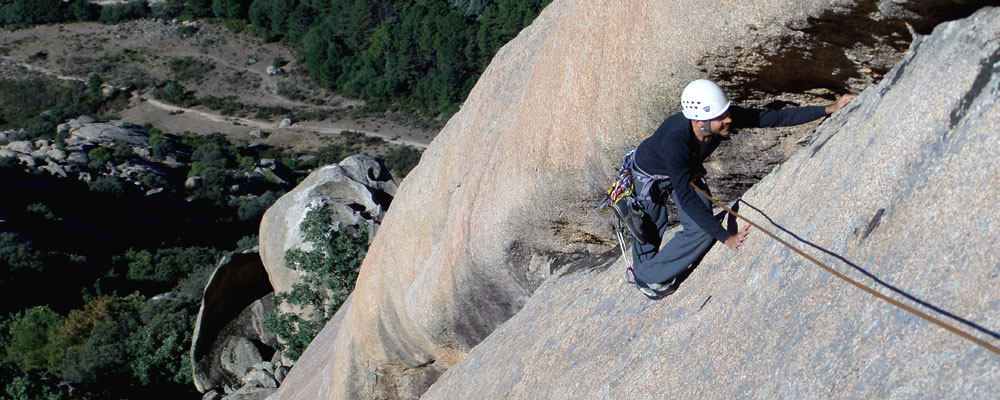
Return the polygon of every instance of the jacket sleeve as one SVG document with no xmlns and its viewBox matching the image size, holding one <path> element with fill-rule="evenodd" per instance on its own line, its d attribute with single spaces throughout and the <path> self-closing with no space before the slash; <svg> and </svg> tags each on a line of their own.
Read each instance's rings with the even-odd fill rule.
<svg viewBox="0 0 1000 400">
<path fill-rule="evenodd" d="M 770 110 L 748 109 L 733 106 L 731 109 L 732 125 L 737 128 L 780 127 L 797 125 L 807 123 L 820 118 L 826 115 L 825 107 L 821 106 L 812 106 L 789 108 L 778 110 Z"/>
<path fill-rule="evenodd" d="M 689 149 L 681 143 L 670 147 L 675 150 L 669 155 L 665 166 L 676 196 L 677 206 L 690 216 L 701 229 L 720 242 L 725 242 L 730 235 L 715 218 L 712 213 L 711 209 L 704 204 L 699 197 L 697 192 L 691 187 L 692 171 L 688 164 L 687 154 L 682 154 Z"/>
</svg>

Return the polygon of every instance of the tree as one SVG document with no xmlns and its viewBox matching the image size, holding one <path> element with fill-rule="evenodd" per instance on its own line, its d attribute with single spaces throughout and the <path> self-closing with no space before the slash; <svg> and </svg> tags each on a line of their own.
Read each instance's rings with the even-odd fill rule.
<svg viewBox="0 0 1000 400">
<path fill-rule="evenodd" d="M 131 373 L 142 385 L 189 384 L 192 371 L 188 352 L 191 346 L 194 315 L 197 311 L 198 303 L 188 303 L 180 300 L 165 299 L 145 301 L 140 310 L 141 326 L 128 337 L 127 342 Z"/>
<path fill-rule="evenodd" d="M 96 20 L 99 12 L 96 6 L 85 0 L 74 0 L 70 3 L 68 12 L 72 18 L 78 21 L 92 21 Z"/>
<path fill-rule="evenodd" d="M 212 0 L 212 11 L 215 16 L 221 18 L 239 18 L 242 12 L 241 4 L 236 0 Z"/>
<path fill-rule="evenodd" d="M 4 5 L 2 9 L 3 19 L 4 25 L 15 25 L 28 26 L 62 21 L 64 13 L 61 0 L 15 0 Z"/>
<path fill-rule="evenodd" d="M 188 14 L 193 18 L 207 17 L 213 14 L 213 4 L 212 0 L 187 0 L 184 12 Z"/>
<path fill-rule="evenodd" d="M 43 253 L 33 248 L 30 242 L 25 242 L 20 239 L 17 234 L 9 232 L 4 232 L 0 234 L 0 265 L 7 264 L 4 272 L 22 270 L 40 271 L 44 267 L 43 258 Z"/>
<path fill-rule="evenodd" d="M 102 99 L 103 95 L 103 85 L 104 81 L 99 74 L 92 74 L 89 78 L 87 83 L 88 91 L 88 100 L 92 103 L 100 103 Z"/>
<path fill-rule="evenodd" d="M 147 299 L 143 296 L 136 293 L 123 298 L 110 297 L 109 318 L 94 322 L 89 334 L 80 345 L 69 348 L 65 355 L 65 361 L 63 365 L 63 377 L 76 382 L 93 384 L 99 382 L 129 382 L 132 375 L 128 347 L 128 337 L 139 329 L 142 324 L 139 312 L 142 305 Z"/>
<path fill-rule="evenodd" d="M 265 325 L 285 343 L 281 347 L 289 357 L 296 359 L 322 327 L 336 312 L 352 291 L 368 245 L 368 229 L 363 223 L 355 232 L 333 231 L 330 221 L 330 213 L 323 204 L 309 210 L 299 228 L 303 236 L 303 242 L 313 245 L 311 250 L 292 249 L 286 252 L 286 267 L 302 273 L 302 282 L 293 285 L 291 292 L 275 294 L 275 302 L 284 302 L 314 311 L 313 318 L 302 318 L 297 315 L 273 312 L 266 318 Z"/>
<path fill-rule="evenodd" d="M 8 338 L 3 341 L 6 345 L 4 360 L 16 364 L 24 371 L 35 369 L 55 370 L 59 368 L 64 356 L 64 348 L 59 335 L 64 318 L 46 306 L 37 306 L 16 313 L 10 316 L 10 322 L 8 328 Z"/>
</svg>

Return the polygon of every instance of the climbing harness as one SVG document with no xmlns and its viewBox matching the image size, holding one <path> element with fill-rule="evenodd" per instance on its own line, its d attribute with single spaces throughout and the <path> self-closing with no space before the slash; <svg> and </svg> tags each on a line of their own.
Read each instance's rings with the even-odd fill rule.
<svg viewBox="0 0 1000 400">
<path fill-rule="evenodd" d="M 634 189 L 633 161 L 635 149 L 631 149 L 623 158 L 617 177 L 607 192 L 605 199 L 599 207 L 602 213 L 609 209 L 613 211 L 620 228 L 626 228 L 620 234 L 628 233 L 636 241 L 643 244 L 647 243 L 640 231 L 641 221 L 645 217 L 645 213 L 637 202 Z M 624 252 L 624 245 L 622 251 Z"/>
<path fill-rule="evenodd" d="M 633 148 L 624 156 L 616 179 L 608 190 L 605 198 L 599 207 L 601 214 L 613 209 L 615 218 L 615 230 L 619 246 L 626 263 L 625 278 L 628 283 L 635 284 L 634 271 L 631 264 L 631 257 L 626 253 L 625 234 L 629 235 L 635 240 L 642 240 L 640 235 L 636 235 L 627 228 L 628 219 L 633 208 L 634 185 L 631 165 L 635 150 Z"/>
<path fill-rule="evenodd" d="M 719 202 L 692 182 L 691 184 L 696 191 L 727 212 L 751 225 L 792 250 L 835 276 L 860 289 L 874 296 L 900 308 L 951 332 L 984 348 L 1000 356 L 1000 349 L 957 328 L 947 323 L 922 312 L 914 308 L 882 294 L 873 289 L 854 280 L 828 266 L 791 244 Z"/>
<path fill-rule="evenodd" d="M 625 236 L 631 237 L 636 243 L 643 244 L 649 243 L 642 234 L 641 229 L 646 213 L 637 201 L 650 199 L 650 190 L 654 181 L 661 180 L 670 180 L 666 175 L 656 175 L 645 173 L 634 163 L 634 156 L 636 149 L 632 149 L 624 156 L 616 179 L 607 192 L 607 196 L 599 207 L 602 213 L 612 210 L 615 217 L 615 230 L 619 246 L 626 263 L 625 280 L 628 284 L 633 284 L 644 295 L 652 299 L 659 299 L 671 294 L 676 289 L 672 285 L 664 289 L 655 289 L 635 278 L 631 257 L 626 251 Z M 635 192 L 635 180 L 639 181 L 642 185 L 639 193 Z"/>
</svg>

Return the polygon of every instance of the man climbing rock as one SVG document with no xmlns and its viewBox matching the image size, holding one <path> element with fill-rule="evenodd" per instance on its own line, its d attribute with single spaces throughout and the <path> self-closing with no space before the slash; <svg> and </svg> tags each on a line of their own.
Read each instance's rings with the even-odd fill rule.
<svg viewBox="0 0 1000 400">
<path fill-rule="evenodd" d="M 633 260 L 636 282 L 643 294 L 654 299 L 668 295 L 676 289 L 676 277 L 704 254 L 715 240 L 722 242 L 731 250 L 738 251 L 749 234 L 749 225 L 735 232 L 730 232 L 721 225 L 723 214 L 713 215 L 710 201 L 692 188 L 689 182 L 710 193 L 703 177 L 705 170 L 703 162 L 734 129 L 743 128 L 791 126 L 809 122 L 838 111 L 857 96 L 845 95 L 829 106 L 808 106 L 773 111 L 741 108 L 733 105 L 718 85 L 709 80 L 699 79 L 688 84 L 681 95 L 682 112 L 669 116 L 651 136 L 642 141 L 635 151 L 632 171 L 636 195 L 635 205 L 647 214 L 641 227 L 636 227 L 645 240 L 644 245 L 638 241 L 633 242 Z M 676 234 L 659 250 L 663 234 L 667 225 L 667 197 L 671 195 L 677 207 L 682 230 Z"/>
</svg>

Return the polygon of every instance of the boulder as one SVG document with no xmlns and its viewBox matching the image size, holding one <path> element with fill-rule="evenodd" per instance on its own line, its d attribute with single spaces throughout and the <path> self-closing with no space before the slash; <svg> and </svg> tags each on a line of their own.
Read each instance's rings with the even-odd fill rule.
<svg viewBox="0 0 1000 400">
<path fill-rule="evenodd" d="M 144 159 L 151 159 L 152 155 L 151 150 L 151 148 L 147 147 L 133 147 L 132 149 L 133 153 Z"/>
<path fill-rule="evenodd" d="M 13 141 L 4 146 L 7 150 L 13 151 L 18 153 L 29 154 L 33 153 L 35 150 L 34 144 L 29 141 Z"/>
<path fill-rule="evenodd" d="M 252 251 L 228 256 L 221 261 L 206 285 L 203 301 L 198 315 L 192 340 L 191 355 L 194 383 L 197 389 L 202 392 L 221 387 L 240 384 L 246 368 L 272 358 L 276 341 L 275 335 L 265 330 L 263 320 L 271 308 L 270 303 L 272 289 L 258 254 Z"/>
<path fill-rule="evenodd" d="M 85 164 L 89 163 L 89 157 L 86 152 L 80 151 L 75 151 L 68 154 L 67 161 L 69 162 L 79 164 Z"/>
<path fill-rule="evenodd" d="M 506 361 L 480 363 L 495 374 L 464 382 L 480 396 L 493 388 L 518 387 L 509 397 L 565 398 L 586 395 L 611 398 L 670 397 L 675 392 L 701 397 L 738 397 L 739 388 L 762 397 L 825 397 L 846 386 L 835 383 L 845 379 L 860 383 L 866 369 L 894 370 L 887 363 L 852 361 L 844 369 L 839 356 L 855 357 L 849 343 L 798 352 L 792 347 L 812 339 L 792 340 L 767 326 L 782 312 L 762 306 L 749 312 L 731 312 L 753 286 L 765 283 L 769 273 L 743 275 L 723 282 L 701 282 L 707 288 L 723 284 L 727 291 L 702 292 L 678 306 L 651 303 L 607 275 L 602 287 L 630 296 L 634 313 L 618 315 L 611 299 L 606 310 L 593 286 L 571 286 L 572 279 L 552 277 L 553 271 L 599 271 L 610 263 L 594 262 L 617 252 L 609 217 L 594 212 L 625 151 L 653 132 L 666 115 L 679 111 L 678 98 L 686 82 L 707 76 L 722 83 L 737 104 L 762 107 L 829 104 L 839 92 L 859 91 L 883 78 L 905 53 L 913 36 L 907 24 L 919 33 L 982 2 L 913 1 L 857 2 L 830 0 L 691 3 L 678 1 L 592 3 L 556 0 L 494 57 L 463 105 L 425 151 L 419 165 L 408 175 L 368 252 L 350 306 L 341 307 L 342 318 L 330 322 L 308 348 L 275 395 L 279 398 L 414 398 L 523 307 L 544 282 L 567 282 L 566 290 L 545 298 L 552 319 L 563 314 L 558 306 L 589 302 L 571 323 L 545 325 L 556 346 L 533 340 L 534 350 L 551 356 L 527 365 L 512 351 Z M 732 201 L 799 147 L 793 143 L 815 128 L 816 124 L 773 131 L 745 131 L 714 154 L 708 175 L 720 198 Z M 828 380 L 795 379 L 801 387 L 769 385 L 767 379 L 783 366 L 824 364 Z M 588 333 L 586 349 L 575 346 L 577 324 L 588 323 L 587 309 L 610 314 Z M 717 310 L 716 327 L 697 325 L 699 305 L 720 294 L 704 306 Z M 814 203 L 794 203 L 798 211 L 824 208 L 826 191 L 813 187 Z M 531 385 L 546 388 L 544 379 L 573 372 L 575 381 L 553 379 L 558 390 L 534 393 Z M 671 348 L 696 340 L 703 344 L 696 359 Z M 623 353 L 619 358 L 576 356 L 596 348 Z M 825 331 L 831 319 L 804 313 L 816 329 Z M 868 325 L 856 324 L 824 335 L 864 332 Z M 881 131 L 893 130 L 904 121 L 889 114 Z M 949 109 L 966 96 L 952 93 L 949 101 L 934 95 Z M 974 371 L 996 382 L 985 360 Z M 740 336 L 731 334 L 726 317 L 741 324 Z M 636 368 L 625 361 L 639 359 L 646 368 L 658 362 L 657 369 Z M 610 371 L 596 379 L 584 377 L 589 370 Z M 757 291 L 758 304 L 768 305 L 768 293 Z M 275 225 L 265 220 L 260 235 L 264 238 Z M 694 375 L 701 381 L 695 385 L 678 381 Z M 275 206 L 269 213 L 309 204 Z M 973 359 L 969 352 L 952 352 L 957 358 Z M 768 335 L 758 334 L 751 325 L 755 320 Z M 937 393 L 932 385 L 921 385 L 926 391 L 905 393 Z M 709 387 L 715 379 L 725 384 L 715 391 Z M 992 388 L 972 373 L 964 376 Z M 891 393 L 864 391 L 872 398 Z M 909 383 L 897 379 L 900 392 Z M 781 202 L 780 191 L 768 194 Z M 530 327 L 531 316 L 519 322 Z M 574 361 L 588 365 L 574 370 Z M 975 72 L 960 76 L 973 80 Z"/>
<path fill-rule="evenodd" d="M 272 372 L 263 367 L 258 364 L 250 368 L 243 377 L 244 385 L 249 386 L 272 388 L 278 388 L 278 383 Z"/>
<path fill-rule="evenodd" d="M 618 284 L 625 262 L 612 258 L 548 280 L 521 311 L 481 343 L 423 394 L 427 399 L 464 398 L 486 392 L 498 398 L 561 398 L 584 392 L 601 398 L 863 398 L 974 397 L 993 398 L 1000 394 L 1000 357 L 982 347 L 846 283 L 757 231 L 737 254 L 717 245 L 674 294 L 655 303 Z M 1000 8 L 986 8 L 968 18 L 941 24 L 927 37 L 916 37 L 908 52 L 878 85 L 866 89 L 853 103 L 818 128 L 812 141 L 745 194 L 744 215 L 850 278 L 996 346 L 1000 320 L 1000 240 L 992 229 L 994 200 L 1000 197 L 1000 136 L 994 131 L 1000 120 Z"/>
<path fill-rule="evenodd" d="M 57 161 L 64 161 L 67 159 L 67 155 L 65 151 L 58 149 L 49 149 L 45 154 L 46 157 Z"/>
<path fill-rule="evenodd" d="M 285 118 L 287 119 L 284 119 L 280 122 L 278 127 L 281 128 L 286 128 L 291 126 L 292 125 L 292 121 L 293 120 Z"/>
<path fill-rule="evenodd" d="M 221 364 L 225 371 L 237 376 L 242 376 L 247 373 L 252 366 L 261 362 L 262 358 L 260 352 L 250 340 L 244 337 L 227 337 L 222 348 L 220 356 Z"/>
<path fill-rule="evenodd" d="M 133 146 L 141 146 L 145 147 L 149 145 L 149 133 L 138 126 L 120 121 L 98 122 L 87 123 L 80 120 L 71 120 L 60 126 L 60 129 L 66 129 L 70 135 L 67 145 L 74 142 L 105 143 L 123 142 L 128 145 Z"/>
<path fill-rule="evenodd" d="M 275 369 L 274 377 L 278 384 L 280 385 L 283 381 L 289 371 L 289 368 L 285 366 L 280 366 Z"/>
<path fill-rule="evenodd" d="M 37 150 L 44 151 L 48 151 L 50 148 L 52 141 L 43 139 L 39 139 L 34 142 L 34 145 Z"/>
<path fill-rule="evenodd" d="M 322 167 L 314 171 L 294 189 L 281 197 L 264 214 L 260 231 L 260 253 L 272 284 L 276 292 L 289 292 L 293 284 L 300 281 L 299 273 L 286 267 L 284 259 L 286 251 L 303 246 L 303 239 L 298 227 L 312 207 L 326 207 L 331 213 L 331 225 L 337 230 L 349 226 L 367 225 L 372 235 L 376 232 L 396 190 L 396 186 L 386 167 L 374 158 L 364 155 L 349 156 L 339 164 Z M 255 172 L 266 173 L 270 171 L 258 168 Z"/>
<path fill-rule="evenodd" d="M 264 400 L 269 398 L 274 393 L 276 389 L 272 388 L 255 387 L 251 386 L 245 386 L 225 397 L 224 400 Z"/>
<path fill-rule="evenodd" d="M 66 170 L 58 164 L 51 164 L 51 163 L 44 166 L 39 167 L 39 169 L 43 170 L 54 176 L 65 178 L 68 176 Z"/>
<path fill-rule="evenodd" d="M 30 168 L 34 168 L 37 164 L 38 159 L 28 154 L 24 154 L 20 153 L 15 156 L 23 165 Z"/>
<path fill-rule="evenodd" d="M 186 179 L 184 186 L 187 189 L 193 189 L 199 186 L 200 183 L 202 178 L 199 176 L 191 176 Z"/>
<path fill-rule="evenodd" d="M 207 392 L 203 395 L 202 400 L 219 400 L 223 397 L 222 396 L 218 391 L 212 390 Z"/>
</svg>

